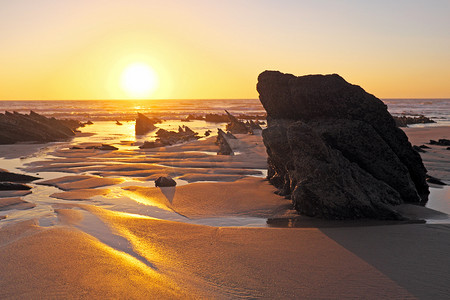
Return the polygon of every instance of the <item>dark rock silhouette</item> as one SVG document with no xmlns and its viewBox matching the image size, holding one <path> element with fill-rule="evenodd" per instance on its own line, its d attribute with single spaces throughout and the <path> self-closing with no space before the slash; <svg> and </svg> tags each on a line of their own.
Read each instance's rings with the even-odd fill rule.
<svg viewBox="0 0 450 300">
<path fill-rule="evenodd" d="M 148 133 L 148 132 L 153 130 L 157 128 L 155 124 L 160 122 L 160 120 L 158 119 L 151 119 L 140 113 L 137 114 L 137 115 L 135 127 L 135 134 L 138 135 L 143 135 Z"/>
<path fill-rule="evenodd" d="M 244 134 L 249 133 L 249 129 L 245 124 L 244 122 L 240 121 L 235 117 L 227 111 L 225 110 L 229 119 L 229 122 L 226 127 L 226 130 L 232 133 L 233 134 Z"/>
<path fill-rule="evenodd" d="M 429 118 L 422 115 L 421 115 L 417 117 L 399 116 L 393 116 L 394 119 L 398 127 L 407 127 L 408 124 L 418 124 L 431 123 L 435 123 L 435 121 Z"/>
<path fill-rule="evenodd" d="M 426 170 L 419 155 L 412 147 L 403 131 L 396 126 L 395 122 L 382 101 L 364 91 L 361 87 L 349 84 L 340 75 L 311 75 L 298 77 L 274 71 L 266 71 L 259 75 L 257 89 L 260 95 L 260 100 L 267 112 L 268 127 L 262 132 L 268 155 L 268 180 L 277 187 L 279 194 L 291 198 L 296 209 L 306 215 L 333 219 L 364 218 L 395 219 L 402 218 L 392 206 L 405 202 L 425 205 L 429 193 L 426 178 Z"/>
<path fill-rule="evenodd" d="M 168 131 L 164 129 L 159 129 L 156 133 L 157 138 L 156 141 L 147 141 L 142 145 L 139 148 L 143 149 L 154 148 L 172 145 L 182 143 L 193 140 L 199 139 L 198 133 L 193 131 L 188 127 L 183 125 L 183 127 L 179 126 L 178 131 Z"/>
<path fill-rule="evenodd" d="M 438 141 L 432 140 L 430 140 L 429 144 L 432 145 L 446 146 L 450 146 L 450 140 L 446 139 L 439 139 Z"/>
<path fill-rule="evenodd" d="M 219 146 L 219 149 L 217 153 L 219 155 L 233 155 L 233 151 L 227 139 L 229 137 L 228 136 L 224 131 L 219 128 L 217 138 L 215 143 Z M 234 139 L 236 138 L 233 135 Z"/>
<path fill-rule="evenodd" d="M 158 187 L 169 187 L 176 186 L 176 183 L 171 177 L 167 176 L 168 177 L 160 176 L 162 177 L 158 177 L 155 181 L 155 186 Z"/>
<path fill-rule="evenodd" d="M 248 131 L 249 133 L 254 135 L 256 134 L 260 134 L 262 130 L 261 126 L 256 122 L 252 121 L 254 120 L 248 120 L 250 121 L 246 121 L 245 124 L 248 129 Z"/>
<path fill-rule="evenodd" d="M 198 133 L 193 131 L 189 127 L 182 125 L 184 126 L 179 126 L 178 131 L 168 131 L 163 129 L 159 129 L 156 133 L 157 138 L 157 142 L 159 141 L 162 145 L 166 146 L 167 145 L 172 145 L 189 141 L 199 139 Z"/>
<path fill-rule="evenodd" d="M 15 113 L 5 112 L 4 114 L 0 114 L 0 144 L 13 144 L 19 142 L 43 142 L 41 143 L 56 141 L 69 138 L 75 135 L 74 130 L 82 125 L 80 122 L 75 120 L 60 120 L 53 118 L 48 118 L 31 111 L 29 115 L 13 112 Z"/>
</svg>

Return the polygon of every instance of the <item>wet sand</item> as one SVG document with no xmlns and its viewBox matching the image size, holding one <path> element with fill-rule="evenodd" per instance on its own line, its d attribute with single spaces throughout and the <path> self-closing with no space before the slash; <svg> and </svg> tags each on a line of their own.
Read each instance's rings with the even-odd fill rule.
<svg viewBox="0 0 450 300">
<path fill-rule="evenodd" d="M 260 137 L 244 135 L 234 146 L 239 155 L 231 156 L 211 155 L 217 148 L 211 138 L 163 149 L 141 150 L 136 148 L 113 151 L 87 150 L 69 150 L 70 144 L 52 151 L 47 160 L 30 162 L 25 168 L 30 173 L 65 172 L 67 177 L 59 176 L 53 180 L 45 179 L 40 183 L 53 186 L 52 202 L 48 204 L 56 220 L 49 225 L 40 219 L 9 223 L 0 227 L 0 274 L 8 274 L 0 279 L 0 298 L 163 298 L 204 298 L 233 299 L 237 298 L 336 299 L 446 299 L 449 295 L 450 266 L 448 256 L 450 249 L 450 226 L 447 221 L 442 224 L 417 224 L 358 226 L 343 223 L 338 226 L 327 226 L 309 219 L 307 227 L 295 228 L 207 226 L 207 220 L 231 221 L 235 218 L 265 219 L 274 217 L 288 218 L 294 216 L 289 201 L 272 193 L 275 189 L 264 180 L 265 150 Z M 449 155 L 434 146 L 427 156 L 422 156 L 428 169 L 445 181 L 450 171 L 445 165 Z M 445 130 L 407 128 L 412 144 L 419 144 L 424 139 L 445 138 Z M 179 184 L 174 188 L 155 188 L 151 181 L 160 175 L 172 175 Z M 437 215 L 426 208 L 405 209 L 420 219 Z M 166 212 L 169 219 L 154 218 L 149 208 Z M 20 203 L 18 198 L 4 203 Z M 203 182 L 212 179 L 219 182 Z"/>
</svg>

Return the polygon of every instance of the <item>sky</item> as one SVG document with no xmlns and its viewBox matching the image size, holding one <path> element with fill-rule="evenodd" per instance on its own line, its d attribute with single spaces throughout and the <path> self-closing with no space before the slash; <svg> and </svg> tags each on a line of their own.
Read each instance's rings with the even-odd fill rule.
<svg viewBox="0 0 450 300">
<path fill-rule="evenodd" d="M 115 1 L 101 0 L 0 0 L 0 100 L 127 99 L 132 96 L 121 84 L 124 70 L 132 64 L 139 63 L 149 66 L 158 78 L 158 84 L 146 98 L 157 99 L 240 99 L 257 98 L 256 84 L 258 74 L 265 70 L 276 70 L 297 75 L 338 73 L 349 82 L 361 86 L 368 92 L 380 98 L 450 98 L 450 0 L 380 0 L 376 1 L 350 0 L 239 0 L 218 1 L 188 0 L 119 0 Z"/>
</svg>

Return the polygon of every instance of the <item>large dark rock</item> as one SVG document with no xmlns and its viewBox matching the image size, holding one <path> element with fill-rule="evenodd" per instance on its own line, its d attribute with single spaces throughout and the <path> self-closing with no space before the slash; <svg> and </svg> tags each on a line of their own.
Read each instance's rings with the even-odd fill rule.
<svg viewBox="0 0 450 300">
<path fill-rule="evenodd" d="M 350 84 L 338 75 L 311 75 L 298 77 L 273 71 L 266 71 L 259 75 L 257 89 L 260 95 L 260 100 L 267 112 L 268 127 L 262 132 L 268 155 L 268 180 L 278 188 L 278 193 L 291 198 L 296 209 L 306 215 L 337 219 L 348 218 L 368 218 L 394 219 L 400 217 L 392 206 L 403 202 L 425 204 L 429 193 L 426 181 L 426 170 L 419 155 L 412 147 L 403 131 L 398 128 L 383 102 L 358 86 Z"/>
<path fill-rule="evenodd" d="M 80 122 L 72 120 L 58 120 L 54 118 L 48 118 L 31 111 L 29 115 L 13 112 L 15 113 L 5 112 L 4 114 L 0 114 L 0 144 L 13 144 L 19 142 L 50 142 L 69 138 L 75 135 L 74 131 L 77 127 L 82 126 Z"/>
<path fill-rule="evenodd" d="M 151 119 L 140 113 L 137 113 L 137 116 L 135 126 L 135 134 L 138 135 L 144 135 L 148 133 L 148 132 L 156 129 L 157 127 L 156 128 L 155 124 L 161 121 L 158 119 Z"/>
</svg>

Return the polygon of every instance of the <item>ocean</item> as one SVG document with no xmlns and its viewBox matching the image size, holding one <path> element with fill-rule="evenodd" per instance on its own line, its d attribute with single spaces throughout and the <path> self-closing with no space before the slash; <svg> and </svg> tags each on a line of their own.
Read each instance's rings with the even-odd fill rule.
<svg viewBox="0 0 450 300">
<path fill-rule="evenodd" d="M 248 114 L 263 115 L 265 111 L 258 99 L 194 100 L 91 100 L 33 101 L 0 101 L 0 112 L 9 111 L 16 111 L 20 113 L 27 113 L 31 110 L 43 115 L 58 118 L 64 118 L 77 119 L 81 121 L 110 121 L 114 120 L 127 121 L 134 120 L 137 112 L 150 116 L 155 115 L 164 116 L 164 119 L 181 119 L 190 114 L 197 115 L 208 113 L 223 114 L 225 109 L 235 115 Z M 414 116 L 423 115 L 432 119 L 437 123 L 429 124 L 420 124 L 412 126 L 450 126 L 450 99 L 382 99 L 387 106 L 391 114 L 395 116 Z"/>
<path fill-rule="evenodd" d="M 155 116 L 165 119 L 158 127 L 168 130 L 177 130 L 179 126 L 186 125 L 203 137 L 208 129 L 216 133 L 218 128 L 225 129 L 225 123 L 212 123 L 199 120 L 189 122 L 181 121 L 188 115 L 202 115 L 208 113 L 223 114 L 225 109 L 237 116 L 244 114 L 251 115 L 264 115 L 265 111 L 258 99 L 236 100 L 150 100 L 146 101 L 124 100 L 68 101 L 0 101 L 0 112 L 9 111 L 27 113 L 31 110 L 49 117 L 76 119 L 82 121 L 92 120 L 95 124 L 79 128 L 80 134 L 67 142 L 57 142 L 34 146 L 30 144 L 14 145 L 1 145 L 0 150 L 0 167 L 19 173 L 27 172 L 27 167 L 50 161 L 57 162 L 65 156 L 56 157 L 58 151 L 64 151 L 73 145 L 98 144 L 106 143 L 118 147 L 121 153 L 131 153 L 132 158 L 108 158 L 106 162 L 102 160 L 91 163 L 94 167 L 98 164 L 108 164 L 108 169 L 123 164 L 128 160 L 145 159 L 139 148 L 144 142 L 155 139 L 155 130 L 141 136 L 135 135 L 134 125 L 137 112 L 150 116 Z M 417 116 L 424 115 L 436 121 L 436 123 L 411 125 L 411 127 L 450 126 L 450 99 L 385 99 L 384 101 L 393 115 Z M 52 195 L 61 191 L 53 187 L 33 184 L 33 193 L 23 197 L 24 200 L 36 204 L 35 208 L 27 210 L 4 211 L 0 213 L 0 218 L 7 215 L 0 225 L 36 218 L 42 224 L 57 224 L 57 219 L 52 206 L 65 201 L 56 199 Z M 113 206 L 116 210 L 147 215 L 153 217 L 179 221 L 179 215 L 167 216 L 167 212 L 152 208 L 143 213 L 141 205 L 119 193 L 120 202 L 115 196 L 96 196 L 91 200 L 76 202 L 91 204 L 93 200 L 97 206 Z M 217 226 L 266 226 L 266 219 L 243 217 L 241 218 L 211 218 L 183 221 L 198 224 Z M 428 207 L 450 213 L 449 187 L 432 186 Z M 66 176 L 74 170 L 54 171 L 50 170 L 27 174 L 49 179 Z M 127 181 L 122 184 L 135 185 L 154 186 L 153 181 L 137 181 L 123 176 Z M 216 158 L 216 153 L 206 149 L 197 150 L 196 155 L 208 154 Z M 66 157 L 69 164 L 83 164 L 83 160 L 79 161 L 75 158 Z M 122 183 L 108 187 L 113 191 L 121 191 Z M 253 176 L 262 178 L 266 176 L 266 169 L 257 169 L 261 174 Z M 98 171 L 80 171 L 82 175 L 97 175 Z M 178 185 L 184 185 L 189 182 L 175 177 Z M 116 120 L 121 121 L 121 126 L 116 125 Z M 210 162 L 217 168 L 217 162 Z M 187 152 L 190 156 L 194 150 Z M 196 167 L 189 169 L 196 171 Z M 169 161 L 168 166 L 173 167 Z"/>
</svg>

